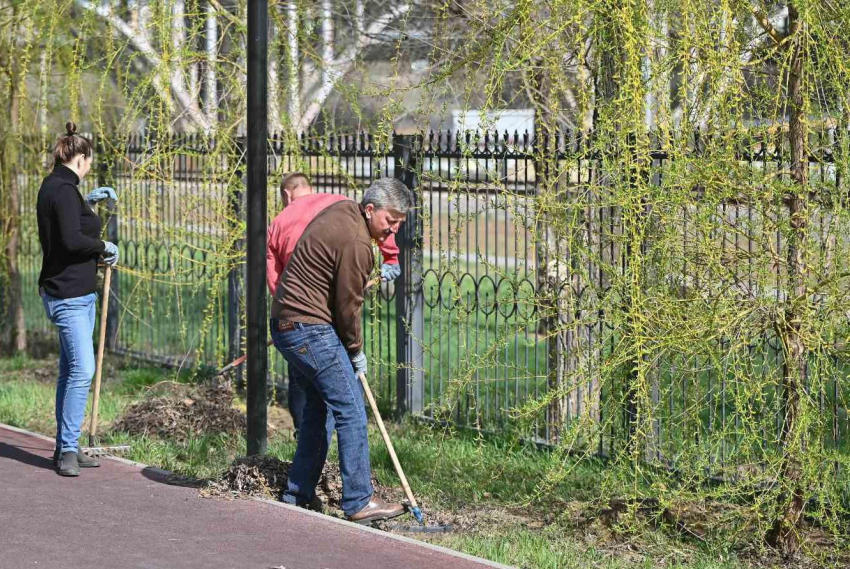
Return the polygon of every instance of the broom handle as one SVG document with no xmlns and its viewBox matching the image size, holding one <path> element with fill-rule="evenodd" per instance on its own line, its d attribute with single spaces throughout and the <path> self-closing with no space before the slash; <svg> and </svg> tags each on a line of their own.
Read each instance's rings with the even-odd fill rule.
<svg viewBox="0 0 850 569">
<path fill-rule="evenodd" d="M 411 505 L 411 507 L 418 510 L 418 505 L 409 485 L 396 454 L 392 443 L 378 409 L 376 402 L 368 384 L 365 374 L 361 373 L 358 375 L 384 441 L 388 450 L 395 469 L 399 477 L 405 493 Z"/>
<path fill-rule="evenodd" d="M 100 389 L 102 370 L 102 363 L 105 344 L 106 331 L 108 307 L 110 292 L 112 268 L 109 264 L 105 266 L 104 289 L 101 307 L 99 338 L 98 349 L 96 359 L 96 369 L 94 381 L 95 382 L 92 408 L 92 412 L 89 433 L 89 446 L 94 446 L 94 438 L 96 434 L 98 411 Z"/>
</svg>

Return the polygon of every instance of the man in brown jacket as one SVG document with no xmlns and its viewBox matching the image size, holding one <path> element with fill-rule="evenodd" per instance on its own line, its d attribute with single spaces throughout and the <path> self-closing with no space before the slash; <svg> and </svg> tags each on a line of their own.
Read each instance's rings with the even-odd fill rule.
<svg viewBox="0 0 850 569">
<path fill-rule="evenodd" d="M 402 504 L 388 504 L 373 496 L 367 432 L 367 418 L 358 374 L 367 372 L 361 323 L 364 290 L 374 266 L 372 239 L 380 244 L 398 231 L 413 203 L 412 193 L 398 180 L 387 178 L 375 181 L 367 190 L 360 204 L 346 199 L 324 208 L 306 227 L 287 262 L 274 296 L 270 325 L 273 342 L 289 364 L 299 372 L 294 375 L 307 395 L 296 453 L 289 474 L 288 485 L 281 497 L 283 502 L 305 506 L 311 504 L 327 454 L 332 434 L 327 429 L 327 414 L 332 413 L 337 434 L 343 489 L 342 507 L 349 520 L 362 523 L 391 518 L 404 513 Z"/>
</svg>

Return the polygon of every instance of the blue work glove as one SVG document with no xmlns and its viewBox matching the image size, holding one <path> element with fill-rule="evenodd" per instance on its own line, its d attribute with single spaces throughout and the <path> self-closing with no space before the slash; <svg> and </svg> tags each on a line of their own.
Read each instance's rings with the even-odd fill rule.
<svg viewBox="0 0 850 569">
<path fill-rule="evenodd" d="M 112 187 L 99 187 L 87 195 L 85 199 L 91 206 L 105 199 L 109 198 L 117 202 L 118 196 Z"/>
<path fill-rule="evenodd" d="M 102 255 L 105 263 L 111 266 L 117 265 L 119 254 L 118 246 L 113 243 L 104 240 L 105 249 Z"/>
<path fill-rule="evenodd" d="M 363 374 L 367 374 L 367 358 L 364 352 L 362 350 L 357 352 L 355 355 L 350 357 L 351 363 L 354 369 L 355 375 Z"/>
<path fill-rule="evenodd" d="M 401 268 L 399 264 L 391 264 L 385 263 L 381 265 L 381 281 L 387 282 L 395 280 L 401 273 Z"/>
</svg>

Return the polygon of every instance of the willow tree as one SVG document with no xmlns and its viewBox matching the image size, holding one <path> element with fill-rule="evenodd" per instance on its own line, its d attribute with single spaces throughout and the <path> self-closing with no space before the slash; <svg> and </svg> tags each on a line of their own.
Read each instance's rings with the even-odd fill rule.
<svg viewBox="0 0 850 569">
<path fill-rule="evenodd" d="M 840 423 L 847 396 L 839 381 L 848 294 L 845 192 L 847 159 L 848 44 L 842 31 L 850 24 L 850 11 L 837 2 L 769 2 L 757 0 L 570 0 L 462 4 L 472 15 L 468 40 L 452 62 L 454 71 L 473 63 L 489 70 L 485 86 L 493 90 L 512 74 L 528 74 L 540 134 L 555 124 L 554 113 L 567 111 L 571 125 L 589 124 L 585 146 L 577 147 L 547 176 L 562 181 L 560 202 L 541 192 L 534 208 L 550 230 L 565 237 L 564 267 L 594 267 L 592 312 L 604 321 L 605 330 L 582 353 L 597 365 L 566 370 L 563 386 L 601 382 L 602 419 L 579 418 L 562 427 L 561 449 L 587 452 L 586 442 L 593 439 L 614 460 L 603 488 L 606 496 L 624 496 L 639 505 L 647 496 L 671 503 L 710 499 L 750 501 L 756 487 L 755 508 L 739 508 L 738 524 L 760 527 L 763 542 L 789 553 L 798 549 L 804 512 L 840 534 L 844 466 L 847 460 Z M 555 333 L 576 333 L 589 323 L 577 318 L 559 318 Z M 594 228 L 596 241 L 581 238 L 588 218 L 607 220 Z M 570 395 L 556 384 L 542 404 Z M 594 163 L 594 176 L 574 176 L 584 163 Z M 548 237 L 540 232 L 537 247 L 547 247 Z M 541 294 L 538 304 L 551 307 L 551 300 Z M 721 491 L 706 485 L 722 479 Z M 562 98 L 582 102 L 571 109 Z M 533 33 L 519 32 L 526 21 Z"/>
</svg>

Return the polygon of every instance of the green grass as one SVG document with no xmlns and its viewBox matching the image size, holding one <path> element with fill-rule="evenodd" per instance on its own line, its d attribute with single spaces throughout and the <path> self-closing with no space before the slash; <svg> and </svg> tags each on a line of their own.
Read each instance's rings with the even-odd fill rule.
<svg viewBox="0 0 850 569">
<path fill-rule="evenodd" d="M 451 534 L 433 539 L 439 544 L 506 564 L 532 568 L 600 567 L 609 568 L 632 567 L 734 568 L 745 564 L 715 562 L 716 555 L 687 546 L 688 561 L 656 564 L 651 556 L 630 551 L 625 559 L 608 544 L 587 545 L 587 536 L 556 519 L 551 524 L 533 523 L 570 501 L 587 501 L 596 499 L 603 465 L 593 461 L 567 465 L 571 473 L 542 499 L 532 499 L 539 481 L 550 471 L 565 466 L 555 454 L 510 439 L 434 429 L 410 421 L 390 426 L 395 448 L 421 504 L 446 511 L 483 512 L 485 523 L 470 533 Z M 215 478 L 223 472 L 237 456 L 244 454 L 245 442 L 243 435 L 203 435 L 181 443 L 149 437 L 107 433 L 101 444 L 132 444 L 127 458 L 195 479 Z M 53 419 L 54 386 L 51 373 L 56 360 L 34 360 L 21 357 L 0 359 L 0 421 L 53 436 L 55 426 Z M 103 385 L 100 410 L 104 426 L 119 416 L 125 406 L 151 393 L 151 387 L 162 381 L 189 381 L 186 374 L 180 376 L 151 367 L 114 368 Z M 373 470 L 381 485 L 400 486 L 388 453 L 376 429 L 369 430 Z M 269 454 L 290 461 L 296 447 L 289 432 L 280 432 L 269 439 Z M 675 553 L 684 546 L 676 541 L 652 545 L 670 560 L 682 558 Z M 336 460 L 335 444 L 328 458 Z"/>
<path fill-rule="evenodd" d="M 661 558 L 641 558 L 637 555 L 629 555 L 629 548 L 625 547 L 619 556 L 609 549 L 599 548 L 582 540 L 562 535 L 560 527 L 554 526 L 541 531 L 535 531 L 519 528 L 505 534 L 477 536 L 451 535 L 440 541 L 440 545 L 498 562 L 525 568 L 544 569 L 583 569 L 589 567 L 598 567 L 608 569 L 633 568 L 706 569 L 731 569 L 750 566 L 737 560 L 719 561 L 718 556 L 700 552 L 690 561 L 677 561 L 674 544 L 659 548 Z"/>
</svg>

